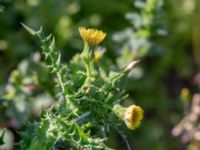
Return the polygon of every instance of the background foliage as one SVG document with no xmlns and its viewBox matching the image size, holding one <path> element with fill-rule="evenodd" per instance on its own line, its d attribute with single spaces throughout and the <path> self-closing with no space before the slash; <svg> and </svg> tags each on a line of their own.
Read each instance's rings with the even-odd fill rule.
<svg viewBox="0 0 200 150">
<path fill-rule="evenodd" d="M 82 46 L 82 42 L 78 32 L 78 27 L 81 26 L 100 28 L 107 33 L 107 38 L 100 49 L 107 48 L 102 58 L 99 63 L 107 70 L 110 69 L 117 70 L 135 58 L 141 58 L 140 66 L 130 75 L 129 80 L 126 84 L 130 97 L 135 98 L 125 102 L 128 104 L 135 102 L 145 110 L 145 115 L 143 123 L 139 129 L 129 134 L 129 140 L 133 148 L 143 150 L 151 148 L 157 150 L 182 149 L 186 148 L 185 144 L 181 143 L 178 138 L 174 138 L 171 134 L 172 128 L 180 121 L 184 114 L 183 103 L 180 98 L 180 92 L 183 87 L 187 87 L 191 90 L 191 94 L 199 92 L 198 86 L 194 77 L 199 73 L 200 63 L 199 40 L 200 32 L 199 11 L 200 5 L 198 0 L 147 0 L 147 1 L 131 0 L 88 0 L 80 1 L 70 0 L 66 1 L 62 0 L 0 0 L 0 17 L 0 90 L 1 95 L 0 104 L 0 124 L 1 128 L 8 127 L 7 136 L 9 143 L 13 141 L 18 142 L 19 138 L 18 131 L 24 130 L 26 120 L 32 121 L 38 118 L 43 107 L 47 107 L 54 102 L 56 90 L 53 83 L 48 82 L 52 78 L 45 66 L 43 58 L 40 58 L 39 47 L 32 37 L 27 34 L 20 24 L 22 22 L 36 29 L 42 25 L 46 33 L 53 33 L 56 38 L 57 47 L 62 50 L 62 60 L 68 62 L 77 52 L 81 52 Z M 125 149 L 121 138 L 117 135 L 113 134 L 113 139 L 109 142 L 114 145 L 119 149 Z M 7 145 L 12 147 L 12 143 Z"/>
</svg>

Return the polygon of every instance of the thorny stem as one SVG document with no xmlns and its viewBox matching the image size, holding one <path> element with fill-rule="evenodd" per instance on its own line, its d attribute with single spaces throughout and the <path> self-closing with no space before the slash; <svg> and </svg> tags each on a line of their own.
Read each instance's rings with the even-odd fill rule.
<svg viewBox="0 0 200 150">
<path fill-rule="evenodd" d="M 64 85 L 64 82 L 62 70 L 60 67 L 60 65 L 56 64 L 56 63 L 53 56 L 52 57 L 52 53 L 50 53 L 49 58 L 50 56 L 50 60 L 54 68 L 52 69 L 56 69 L 56 76 L 57 76 L 59 80 L 59 84 L 62 90 L 63 99 L 66 101 L 67 100 L 65 96 L 66 94 L 66 89 Z M 44 49 L 49 52 L 50 52 L 50 50 L 46 42 L 47 41 L 42 40 L 46 38 L 44 36 L 42 33 L 40 38 L 40 35 L 39 37 L 42 45 L 44 45 Z"/>
</svg>

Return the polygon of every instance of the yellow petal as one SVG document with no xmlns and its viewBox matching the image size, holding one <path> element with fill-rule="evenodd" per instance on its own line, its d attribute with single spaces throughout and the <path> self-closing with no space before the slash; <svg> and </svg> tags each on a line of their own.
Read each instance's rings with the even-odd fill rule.
<svg viewBox="0 0 200 150">
<path fill-rule="evenodd" d="M 84 41 L 91 45 L 97 45 L 102 42 L 105 37 L 106 37 L 106 33 L 104 33 L 104 32 L 100 30 L 94 29 L 91 28 L 87 29 L 83 27 L 80 27 L 79 30 L 81 36 Z"/>
</svg>

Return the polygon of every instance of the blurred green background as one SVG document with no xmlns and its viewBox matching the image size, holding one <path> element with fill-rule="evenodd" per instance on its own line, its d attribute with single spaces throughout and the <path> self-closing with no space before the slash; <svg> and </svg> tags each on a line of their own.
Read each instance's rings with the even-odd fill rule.
<svg viewBox="0 0 200 150">
<path fill-rule="evenodd" d="M 199 92 L 198 81 L 193 79 L 199 74 L 200 68 L 200 0 L 105 0 L 14 0 L 0 0 L 0 92 L 1 96 L 0 101 L 0 128 L 8 128 L 9 131 L 7 135 L 11 142 L 18 142 L 20 138 L 17 132 L 23 130 L 27 121 L 32 121 L 38 118 L 43 105 L 48 106 L 52 104 L 55 98 L 54 83 L 50 83 L 52 77 L 40 56 L 38 43 L 21 27 L 21 22 L 35 29 L 43 26 L 46 33 L 51 33 L 55 35 L 57 47 L 62 51 L 62 58 L 64 62 L 69 62 L 72 57 L 77 53 L 81 52 L 83 44 L 79 35 L 78 29 L 80 26 L 100 28 L 108 34 L 100 49 L 106 49 L 105 53 L 100 63 L 104 68 L 111 69 L 116 69 L 121 68 L 134 59 L 141 59 L 140 65 L 130 76 L 126 83 L 126 87 L 130 96 L 130 100 L 125 103 L 135 103 L 143 108 L 145 112 L 143 123 L 136 131 L 130 131 L 128 137 L 129 142 L 134 150 L 182 150 L 187 148 L 191 141 L 183 143 L 179 139 L 172 136 L 171 131 L 176 124 L 184 117 L 184 104 L 180 97 L 181 88 L 187 87 L 192 95 Z M 110 143 L 119 150 L 126 149 L 122 139 L 117 135 L 111 139 Z M 1 150 L 12 149 L 12 144 L 9 144 Z"/>
</svg>

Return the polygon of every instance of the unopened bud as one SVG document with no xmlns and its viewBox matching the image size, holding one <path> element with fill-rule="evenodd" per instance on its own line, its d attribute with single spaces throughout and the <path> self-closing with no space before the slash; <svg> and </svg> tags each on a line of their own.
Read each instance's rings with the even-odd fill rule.
<svg viewBox="0 0 200 150">
<path fill-rule="evenodd" d="M 134 60 L 136 61 L 132 61 L 124 70 L 124 72 L 128 72 L 135 68 L 135 67 L 139 64 L 140 60 Z"/>
<path fill-rule="evenodd" d="M 113 107 L 113 111 L 117 114 L 117 116 L 123 120 L 128 128 L 133 130 L 137 128 L 140 124 L 142 119 L 143 119 L 143 111 L 141 107 L 134 105 L 132 105 L 126 108 L 120 105 L 116 105 Z"/>
</svg>

